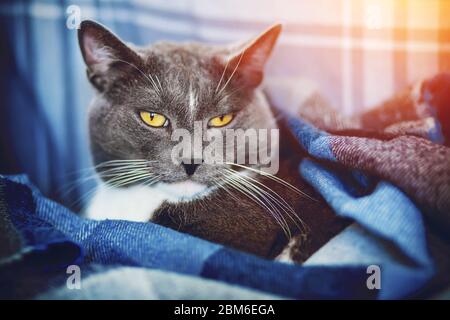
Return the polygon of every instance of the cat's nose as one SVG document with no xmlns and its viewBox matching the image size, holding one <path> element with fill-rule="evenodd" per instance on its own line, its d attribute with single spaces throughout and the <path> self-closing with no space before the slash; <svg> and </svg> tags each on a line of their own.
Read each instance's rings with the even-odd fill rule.
<svg viewBox="0 0 450 320">
<path fill-rule="evenodd" d="M 190 176 L 194 174 L 196 170 L 196 169 L 201 165 L 196 163 L 192 159 L 190 163 L 185 163 L 183 160 L 181 163 L 187 175 Z"/>
</svg>

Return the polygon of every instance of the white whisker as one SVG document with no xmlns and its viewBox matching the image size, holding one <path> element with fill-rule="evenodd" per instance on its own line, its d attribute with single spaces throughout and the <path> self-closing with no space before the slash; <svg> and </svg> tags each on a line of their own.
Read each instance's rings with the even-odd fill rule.
<svg viewBox="0 0 450 320">
<path fill-rule="evenodd" d="M 223 71 L 220 79 L 216 87 L 215 92 L 216 94 L 220 86 L 225 74 L 230 61 L 230 59 L 229 59 L 226 64 Z"/>
<path fill-rule="evenodd" d="M 270 196 L 267 192 L 256 186 L 248 181 L 244 179 L 244 177 L 238 174 L 231 172 L 235 177 L 236 181 L 238 181 L 243 186 L 248 188 L 261 197 L 263 202 L 267 205 L 266 208 L 270 207 L 269 211 L 283 229 L 288 238 L 291 238 L 291 234 L 289 226 L 284 217 L 277 207 L 273 202 L 269 200 Z"/>
<path fill-rule="evenodd" d="M 279 194 L 263 183 L 254 178 L 242 174 L 238 171 L 231 169 L 226 169 L 233 173 L 239 175 L 244 179 L 251 181 L 246 181 L 259 189 L 263 192 L 282 209 L 299 229 L 305 228 L 305 225 L 301 218 L 298 216 L 293 207 L 288 204 L 284 198 L 279 195 Z M 257 187 L 260 186 L 266 190 Z M 301 226 L 298 224 L 300 222 Z"/>
<path fill-rule="evenodd" d="M 251 200 L 255 202 L 260 205 L 263 209 L 271 214 L 271 215 L 280 226 L 288 238 L 290 238 L 290 231 L 284 218 L 278 214 L 277 210 L 274 206 L 260 191 L 245 183 L 246 182 L 237 175 L 229 176 L 224 175 L 227 186 L 228 185 L 237 191 L 241 193 Z M 259 199 L 258 195 L 263 198 L 264 199 Z"/>
<path fill-rule="evenodd" d="M 160 90 L 163 91 L 163 88 L 160 81 L 158 76 L 155 74 L 155 77 L 159 85 Z"/>
<path fill-rule="evenodd" d="M 254 172 L 266 177 L 283 185 L 287 187 L 298 194 L 306 197 L 314 201 L 318 201 L 318 200 L 310 196 L 296 187 L 280 178 L 276 176 L 260 170 L 250 167 L 244 165 L 238 164 L 231 162 L 225 162 L 226 164 L 231 165 L 237 166 Z"/>
<path fill-rule="evenodd" d="M 133 64 L 124 60 L 118 59 L 113 59 L 110 61 L 116 61 L 124 63 L 129 65 L 133 67 L 137 70 L 150 82 L 157 93 L 160 94 L 160 92 L 154 80 L 151 75 L 147 76 L 143 71 Z"/>
<path fill-rule="evenodd" d="M 240 57 L 237 64 L 234 69 L 232 73 L 227 81 L 219 92 L 218 94 L 220 95 L 225 89 L 233 77 L 239 66 L 244 55 L 245 51 L 245 49 L 244 49 L 240 56 Z"/>
</svg>

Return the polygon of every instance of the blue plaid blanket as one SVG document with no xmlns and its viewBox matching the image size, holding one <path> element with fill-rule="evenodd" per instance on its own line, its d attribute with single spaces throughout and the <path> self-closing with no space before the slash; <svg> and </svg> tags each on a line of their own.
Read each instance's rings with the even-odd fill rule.
<svg viewBox="0 0 450 320">
<path fill-rule="evenodd" d="M 313 159 L 336 161 L 331 145 L 331 139 L 335 137 L 317 129 L 298 118 L 288 120 L 294 133 L 311 156 L 299 165 L 300 172 L 323 196 L 339 215 L 351 218 L 369 231 L 392 244 L 403 254 L 404 260 L 393 260 L 381 262 L 381 290 L 369 289 L 367 285 L 367 264 L 292 265 L 265 260 L 215 244 L 151 223 L 140 223 L 125 221 L 94 221 L 81 218 L 64 207 L 46 198 L 23 176 L 0 176 L 0 198 L 3 220 L 8 221 L 21 238 L 21 245 L 13 259 L 3 259 L 0 267 L 1 297 L 12 297 L 16 294 L 17 282 L 31 277 L 52 278 L 43 285 L 44 291 L 52 279 L 63 278 L 67 266 L 75 264 L 87 269 L 93 264 L 107 266 L 129 266 L 163 270 L 226 283 L 287 298 L 303 299 L 328 298 L 401 298 L 413 295 L 431 279 L 434 273 L 434 265 L 428 251 L 422 214 L 411 199 L 395 186 L 385 181 L 379 181 L 374 189 L 362 197 L 355 197 L 336 172 Z M 354 175 L 364 184 L 367 179 L 361 172 L 355 171 Z"/>
<path fill-rule="evenodd" d="M 260 297 L 259 293 L 288 298 L 401 298 L 413 296 L 429 283 L 435 273 L 435 264 L 429 252 L 423 217 L 424 207 L 437 216 L 436 221 L 448 226 L 449 193 L 447 179 L 436 189 L 426 187 L 448 173 L 450 166 L 439 170 L 431 170 L 425 175 L 409 175 L 400 170 L 366 167 L 376 162 L 374 158 L 358 163 L 359 157 L 348 157 L 344 146 L 357 150 L 361 145 L 384 144 L 376 139 L 356 139 L 349 141 L 322 131 L 296 117 L 290 118 L 289 124 L 299 141 L 311 156 L 299 164 L 300 173 L 323 197 L 338 215 L 352 219 L 371 234 L 388 243 L 401 255 L 402 259 L 374 259 L 370 262 L 381 267 L 381 290 L 368 290 L 367 262 L 342 263 L 337 259 L 326 264 L 297 266 L 268 261 L 153 224 L 122 221 L 92 221 L 81 218 L 63 206 L 48 199 L 44 194 L 67 204 L 87 192 L 88 188 L 80 185 L 65 198 L 56 194 L 57 189 L 73 180 L 68 174 L 89 165 L 89 152 L 84 131 L 86 107 L 91 97 L 76 39 L 76 29 L 66 29 L 68 2 L 37 0 L 28 2 L 6 1 L 0 5 L 1 46 L 2 50 L 0 89 L 4 108 L 0 108 L 0 169 L 7 171 L 26 172 L 39 187 L 43 194 L 24 176 L 0 176 L 0 297 L 36 297 L 52 287 L 65 286 L 67 265 L 79 265 L 85 276 L 91 274 L 105 274 L 111 268 L 131 267 L 146 271 L 189 276 L 197 286 L 205 289 L 194 297 L 211 297 L 208 281 L 251 289 L 245 297 Z M 212 42 L 224 42 L 241 38 L 241 33 L 255 34 L 273 21 L 255 21 L 255 10 L 247 10 L 247 21 L 239 21 L 231 5 L 227 18 L 215 21 L 209 17 L 210 11 L 219 5 L 180 8 L 173 4 L 158 8 L 158 3 L 145 4 L 141 1 L 117 1 L 111 2 L 86 0 L 79 3 L 83 19 L 90 18 L 104 22 L 125 39 L 139 45 L 145 45 L 156 40 L 198 40 Z M 304 26 L 294 24 L 285 38 L 290 40 L 306 35 L 307 39 L 294 47 L 291 40 L 281 47 L 279 52 L 289 49 L 293 56 L 301 56 L 296 68 L 284 55 L 274 56 L 277 74 L 304 75 L 319 79 L 333 101 L 344 99 L 347 110 L 369 104 L 361 98 L 362 88 L 354 89 L 354 104 L 348 98 L 351 85 L 336 86 L 335 81 L 342 73 L 335 63 L 333 50 L 323 51 L 323 39 L 307 51 L 303 46 L 313 29 L 298 33 Z M 448 80 L 447 87 L 442 87 L 440 119 L 430 130 L 428 139 L 436 141 L 443 140 L 439 125 L 448 133 L 450 126 L 448 114 Z M 413 157 L 405 168 L 413 168 L 415 163 L 433 163 L 448 164 L 448 148 L 442 147 L 434 154 L 421 152 L 419 162 Z M 344 164 L 349 169 L 348 175 L 358 181 L 357 192 L 342 179 L 340 173 L 331 166 L 324 166 L 324 162 Z M 385 77 L 398 69 L 389 64 L 385 72 L 367 73 L 367 77 Z M 353 234 L 347 242 L 357 247 L 367 238 Z M 377 91 L 393 93 L 394 89 L 382 90 L 391 83 L 378 81 Z M 420 140 L 415 150 L 429 149 L 429 144 Z M 320 60 L 334 63 L 316 63 L 318 55 L 330 58 Z M 412 190 L 410 181 L 425 187 Z M 409 143 L 412 138 L 400 137 L 397 141 Z M 356 79 L 360 79 L 361 68 L 355 68 Z M 226 5 L 214 14 L 225 13 Z M 361 63 L 345 58 L 346 63 Z M 305 13 L 307 18 L 308 10 L 291 10 Z M 294 110 L 298 105 L 285 106 Z M 317 68 L 309 68 L 313 61 Z M 363 155 L 371 156 L 370 149 Z M 403 79 L 395 87 L 403 85 Z"/>
<path fill-rule="evenodd" d="M 115 266 L 135 266 L 176 272 L 225 282 L 272 293 L 280 296 L 292 298 L 345 298 L 370 297 L 374 294 L 366 289 L 366 267 L 301 267 L 268 261 L 249 255 L 150 223 L 140 223 L 114 220 L 96 221 L 82 219 L 62 206 L 45 198 L 29 182 L 25 176 L 0 177 L 1 199 L 2 208 L 6 208 L 8 217 L 23 239 L 22 259 L 5 262 L 0 268 L 1 297 L 8 298 L 19 280 L 17 277 L 25 277 L 21 273 L 14 276 L 14 270 L 22 270 L 21 265 L 33 266 L 28 272 L 40 277 L 47 272 L 54 274 L 65 274 L 67 266 L 75 264 L 81 266 L 92 263 Z M 5 273 L 5 268 L 11 271 Z"/>
</svg>

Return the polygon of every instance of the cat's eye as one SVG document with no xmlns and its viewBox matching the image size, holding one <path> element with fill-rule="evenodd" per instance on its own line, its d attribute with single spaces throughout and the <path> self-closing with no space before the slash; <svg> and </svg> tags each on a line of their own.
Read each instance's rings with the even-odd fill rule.
<svg viewBox="0 0 450 320">
<path fill-rule="evenodd" d="M 168 120 L 164 115 L 152 112 L 142 111 L 141 110 L 140 115 L 141 119 L 149 126 L 158 128 L 159 127 L 164 127 L 168 125 Z"/>
<path fill-rule="evenodd" d="M 221 127 L 226 125 L 230 123 L 233 119 L 234 118 L 233 114 L 225 114 L 227 115 L 223 115 L 215 117 L 211 119 L 210 120 L 208 124 L 211 127 Z"/>
</svg>

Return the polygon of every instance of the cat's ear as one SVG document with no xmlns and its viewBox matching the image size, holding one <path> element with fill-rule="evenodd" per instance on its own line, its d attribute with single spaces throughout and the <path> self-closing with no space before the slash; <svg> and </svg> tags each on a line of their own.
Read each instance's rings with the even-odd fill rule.
<svg viewBox="0 0 450 320">
<path fill-rule="evenodd" d="M 138 54 L 129 47 L 110 31 L 105 27 L 98 23 L 88 20 L 84 20 L 80 25 L 78 32 L 78 39 L 83 58 L 87 66 L 87 72 L 89 79 L 98 90 L 102 91 L 108 83 L 112 81 L 123 73 L 133 65 L 139 64 L 140 58 Z"/>
<path fill-rule="evenodd" d="M 229 58 L 227 70 L 236 70 L 244 80 L 246 85 L 251 87 L 255 87 L 262 83 L 264 67 L 274 47 L 282 28 L 281 24 L 276 24 L 271 27 L 254 39 L 248 42 L 236 49 L 234 49 Z"/>
</svg>

